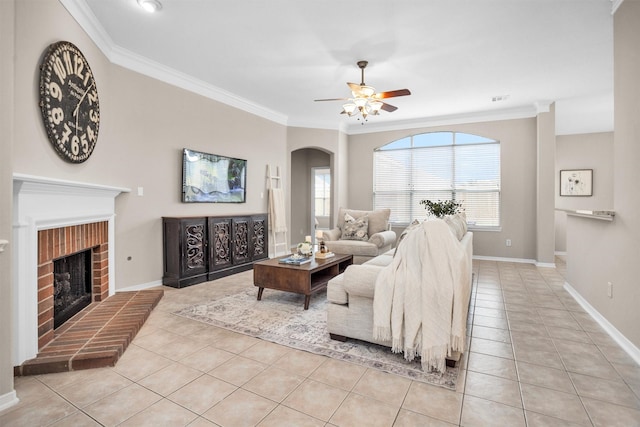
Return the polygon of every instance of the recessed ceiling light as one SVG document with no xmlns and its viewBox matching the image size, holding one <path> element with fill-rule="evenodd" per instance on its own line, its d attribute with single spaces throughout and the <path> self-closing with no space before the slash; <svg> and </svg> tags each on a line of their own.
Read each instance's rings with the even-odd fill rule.
<svg viewBox="0 0 640 427">
<path fill-rule="evenodd" d="M 153 13 L 162 9 L 162 4 L 157 0 L 137 0 L 138 4 L 146 11 L 150 13 Z"/>
</svg>

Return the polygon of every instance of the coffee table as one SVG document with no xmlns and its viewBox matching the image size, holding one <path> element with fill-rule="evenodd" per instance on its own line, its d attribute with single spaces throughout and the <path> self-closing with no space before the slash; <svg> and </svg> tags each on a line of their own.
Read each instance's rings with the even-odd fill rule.
<svg viewBox="0 0 640 427">
<path fill-rule="evenodd" d="M 278 260 L 287 256 L 257 262 L 253 263 L 254 285 L 259 288 L 257 300 L 261 300 L 263 292 L 265 288 L 296 293 L 305 295 L 304 310 L 308 309 L 311 295 L 326 288 L 328 281 L 342 272 L 353 263 L 353 255 L 334 254 L 336 256 L 326 259 L 313 259 L 308 263 L 300 265 L 281 264 Z"/>
</svg>

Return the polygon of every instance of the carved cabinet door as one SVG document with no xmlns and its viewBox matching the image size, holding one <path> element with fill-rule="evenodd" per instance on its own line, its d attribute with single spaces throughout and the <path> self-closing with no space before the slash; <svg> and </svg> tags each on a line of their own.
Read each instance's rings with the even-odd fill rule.
<svg viewBox="0 0 640 427">
<path fill-rule="evenodd" d="M 248 262 L 252 259 L 253 246 L 251 240 L 251 217 L 234 217 L 232 222 L 233 224 L 233 241 L 232 245 L 233 249 L 233 261 L 236 265 Z"/>
<path fill-rule="evenodd" d="M 209 217 L 210 266 L 210 270 L 217 270 L 226 268 L 232 266 L 233 262 L 233 243 L 232 218 L 213 217 Z"/>
<path fill-rule="evenodd" d="M 181 220 L 181 276 L 193 276 L 207 273 L 208 269 L 207 248 L 207 234 L 206 236 L 207 227 L 206 218 L 191 218 Z"/>
<path fill-rule="evenodd" d="M 253 261 L 268 258 L 268 216 L 261 214 L 252 216 L 251 231 L 251 245 L 253 249 L 252 259 Z"/>
</svg>

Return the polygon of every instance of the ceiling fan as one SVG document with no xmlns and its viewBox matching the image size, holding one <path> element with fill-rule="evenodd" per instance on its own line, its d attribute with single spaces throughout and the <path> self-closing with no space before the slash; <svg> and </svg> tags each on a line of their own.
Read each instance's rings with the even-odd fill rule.
<svg viewBox="0 0 640 427">
<path fill-rule="evenodd" d="M 341 114 L 346 114 L 351 117 L 360 114 L 363 119 L 363 125 L 366 120 L 368 115 L 378 115 L 381 110 L 392 112 L 398 108 L 382 101 L 382 99 L 409 95 L 412 93 L 407 89 L 402 89 L 384 92 L 376 93 L 374 88 L 365 84 L 364 79 L 364 71 L 369 62 L 363 60 L 356 62 L 361 71 L 361 84 L 347 83 L 351 90 L 352 97 L 348 98 L 318 99 L 314 101 L 349 101 L 343 105 L 343 109 Z"/>
</svg>

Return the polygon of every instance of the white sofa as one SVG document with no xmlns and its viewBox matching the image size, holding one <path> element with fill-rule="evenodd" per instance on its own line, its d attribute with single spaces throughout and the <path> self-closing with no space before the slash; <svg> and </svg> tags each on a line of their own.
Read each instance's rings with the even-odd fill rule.
<svg viewBox="0 0 640 427">
<path fill-rule="evenodd" d="M 396 250 L 392 249 L 360 265 L 350 265 L 345 272 L 328 281 L 327 294 L 328 303 L 327 320 L 327 327 L 332 339 L 344 341 L 348 338 L 356 339 L 391 347 L 391 342 L 373 339 L 373 303 L 375 295 L 376 278 L 383 268 L 392 262 Z M 473 250 L 473 233 L 466 230 L 466 221 L 463 230 L 458 229 L 454 232 L 452 224 L 452 235 L 457 237 L 464 249 L 469 271 L 463 277 L 469 277 L 469 283 L 462 284 L 468 291 L 467 295 L 471 295 L 471 270 Z M 453 352 L 451 356 L 447 358 L 447 364 L 451 365 L 460 359 L 461 353 Z M 464 316 L 463 325 L 467 323 L 469 300 L 466 300 L 462 315 Z"/>
<path fill-rule="evenodd" d="M 397 234 L 390 229 L 389 219 L 390 215 L 390 209 L 383 209 L 370 211 L 347 209 L 341 207 L 339 210 L 336 228 L 323 231 L 323 237 L 327 250 L 336 253 L 353 255 L 353 264 L 361 264 L 391 249 L 396 241 Z M 358 221 L 366 220 L 365 234 L 360 237 L 356 236 L 345 236 L 345 217 L 347 215 Z"/>
</svg>

